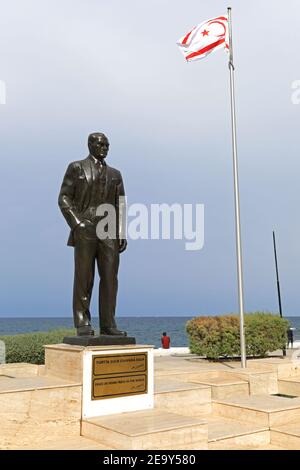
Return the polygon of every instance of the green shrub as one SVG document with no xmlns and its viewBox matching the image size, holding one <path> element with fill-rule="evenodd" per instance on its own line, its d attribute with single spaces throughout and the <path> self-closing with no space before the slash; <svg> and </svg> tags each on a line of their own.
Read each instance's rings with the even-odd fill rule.
<svg viewBox="0 0 300 470">
<path fill-rule="evenodd" d="M 11 336 L 4 336 L 0 337 L 0 340 L 4 341 L 6 348 L 6 363 L 12 363 L 23 362 L 37 364 L 44 364 L 44 345 L 60 343 L 63 341 L 64 336 L 75 335 L 75 330 L 65 329 L 60 329 L 58 330 L 53 330 L 46 332 L 40 332 L 24 334 L 20 334 Z"/>
<path fill-rule="evenodd" d="M 230 357 L 240 355 L 240 346 L 239 315 L 227 315 L 226 316 L 206 317 L 197 317 L 187 322 L 186 328 L 189 338 L 190 348 L 191 352 L 212 359 L 216 359 L 220 357 Z M 289 322 L 285 319 L 273 314 L 261 312 L 256 312 L 245 315 L 245 330 L 246 352 L 247 356 L 256 356 L 261 357 L 265 356 L 267 352 L 271 352 L 285 347 L 287 340 L 287 330 L 289 326 Z"/>
</svg>

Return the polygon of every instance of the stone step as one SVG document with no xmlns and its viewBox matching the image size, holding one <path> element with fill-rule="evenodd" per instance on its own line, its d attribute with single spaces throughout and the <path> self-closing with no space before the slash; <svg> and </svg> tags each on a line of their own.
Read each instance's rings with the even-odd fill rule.
<svg viewBox="0 0 300 470">
<path fill-rule="evenodd" d="M 11 445 L 26 445 L 32 442 L 41 442 L 53 435 L 59 435 L 63 437 L 80 436 L 81 405 L 81 385 L 52 377 L 31 376 L 27 377 L 11 376 L 2 374 L 0 378 L 0 447 L 6 448 Z"/>
<path fill-rule="evenodd" d="M 295 376 L 300 374 L 300 365 L 299 361 L 295 361 L 290 357 L 268 357 L 268 358 L 252 360 L 247 361 L 247 368 L 263 369 L 268 368 L 273 371 L 277 374 L 278 378 L 285 378 Z"/>
<path fill-rule="evenodd" d="M 249 394 L 251 395 L 274 394 L 278 393 L 277 376 L 277 371 L 268 370 L 268 367 L 257 369 L 253 367 L 240 368 L 242 367 L 233 367 L 231 371 L 227 371 L 227 376 L 233 375 L 236 379 L 240 379 L 248 382 L 249 386 Z M 247 364 L 250 362 L 249 360 Z"/>
<path fill-rule="evenodd" d="M 35 365 L 37 364 L 21 363 L 9 363 L 5 364 L 0 364 L 0 379 L 4 374 L 4 376 L 19 377 L 33 377 L 39 375 L 40 371 L 40 369 L 44 366 Z"/>
<path fill-rule="evenodd" d="M 80 383 L 72 382 L 58 378 L 50 376 L 37 376 L 21 377 L 8 375 L 0 375 L 0 395 L 4 393 L 21 392 L 38 390 L 80 386 Z"/>
<path fill-rule="evenodd" d="M 282 394 L 290 395 L 295 396 L 299 396 L 300 398 L 300 376 L 293 376 L 295 377 L 282 378 L 278 380 L 278 392 Z"/>
<path fill-rule="evenodd" d="M 244 422 L 256 423 L 258 425 L 265 426 L 270 428 L 275 426 L 294 422 L 300 419 L 300 398 L 294 398 L 294 399 L 275 396 L 261 395 L 254 396 L 234 398 L 224 400 L 220 400 L 213 402 L 213 412 L 217 415 Z"/>
<path fill-rule="evenodd" d="M 286 449 L 295 450 L 300 450 L 300 423 L 294 423 L 292 424 L 287 424 L 280 426 L 275 426 L 271 428 L 271 444 L 275 445 L 279 445 Z"/>
<path fill-rule="evenodd" d="M 186 416 L 197 416 L 212 412 L 211 411 L 211 387 L 206 385 L 183 382 L 173 380 L 169 381 L 164 378 L 157 378 L 155 382 L 155 392 L 154 399 L 155 407 Z"/>
<path fill-rule="evenodd" d="M 224 398 L 237 395 L 242 391 L 243 395 L 249 395 L 273 394 L 278 393 L 277 376 L 277 372 L 269 369 L 268 367 L 258 368 L 248 367 L 244 369 L 238 365 L 232 363 L 227 366 L 232 368 L 228 370 L 203 370 L 200 372 L 184 372 L 186 373 L 167 375 L 172 380 L 186 381 L 185 382 L 211 385 L 215 388 L 212 390 L 213 398 Z M 156 378 L 160 378 L 159 374 Z M 224 390 L 220 387 L 224 386 Z"/>
<path fill-rule="evenodd" d="M 236 443 L 237 444 L 231 443 L 226 443 L 226 441 L 216 441 L 218 442 L 213 442 L 208 444 L 208 449 L 211 450 L 251 450 L 255 451 L 260 450 L 264 451 L 265 450 L 285 450 L 285 448 L 273 444 L 255 445 L 244 445 Z"/>
<path fill-rule="evenodd" d="M 234 373 L 227 373 L 223 371 L 207 371 L 201 373 L 185 375 L 183 380 L 187 380 L 191 383 L 195 383 L 203 385 L 210 386 L 213 399 L 224 399 L 237 396 L 249 396 L 249 384 L 247 380 L 236 377 Z"/>
<path fill-rule="evenodd" d="M 10 450 L 77 450 L 111 450 L 111 447 L 105 446 L 99 443 L 81 436 L 67 438 L 65 437 L 46 440 L 45 438 L 41 443 L 34 442 L 27 445 L 18 446 L 14 445 L 9 446 L 5 449 Z"/>
<path fill-rule="evenodd" d="M 183 416 L 158 409 L 142 411 L 86 419 L 82 421 L 81 434 L 83 436 L 119 450 L 139 450 L 176 449 L 180 450 L 185 449 L 203 449 L 207 448 L 208 434 L 206 420 Z"/>
<path fill-rule="evenodd" d="M 244 422 L 212 415 L 207 417 L 208 425 L 208 440 L 209 444 L 218 443 L 219 447 L 224 444 L 225 447 L 233 445 L 236 446 L 256 446 L 270 444 L 270 433 L 269 428 L 258 424 Z"/>
</svg>

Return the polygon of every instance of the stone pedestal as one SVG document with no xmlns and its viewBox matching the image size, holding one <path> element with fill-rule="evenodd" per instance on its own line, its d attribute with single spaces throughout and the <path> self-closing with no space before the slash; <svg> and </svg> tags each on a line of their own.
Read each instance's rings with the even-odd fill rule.
<svg viewBox="0 0 300 470">
<path fill-rule="evenodd" d="M 96 336 L 68 336 L 63 338 L 63 343 L 71 345 L 90 346 L 101 346 L 122 345 L 135 345 L 136 341 L 134 337 L 122 336 L 106 335 L 102 335 Z"/>
<path fill-rule="evenodd" d="M 125 345 L 91 346 L 86 347 L 82 346 L 63 344 L 45 346 L 45 363 L 46 373 L 63 379 L 80 381 L 82 385 L 82 418 L 88 418 L 133 411 L 144 410 L 153 408 L 153 346 L 143 345 Z"/>
</svg>

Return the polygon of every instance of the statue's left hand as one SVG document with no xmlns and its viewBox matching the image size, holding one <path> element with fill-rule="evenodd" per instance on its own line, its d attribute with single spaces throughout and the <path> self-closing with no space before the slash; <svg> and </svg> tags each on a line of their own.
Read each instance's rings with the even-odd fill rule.
<svg viewBox="0 0 300 470">
<path fill-rule="evenodd" d="M 125 239 L 120 239 L 119 242 L 119 253 L 121 253 L 125 251 L 127 247 L 127 240 Z"/>
</svg>

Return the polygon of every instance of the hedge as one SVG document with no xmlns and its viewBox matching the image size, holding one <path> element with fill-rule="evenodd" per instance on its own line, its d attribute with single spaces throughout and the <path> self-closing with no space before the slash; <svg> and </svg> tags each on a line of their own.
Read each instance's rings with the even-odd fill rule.
<svg viewBox="0 0 300 470">
<path fill-rule="evenodd" d="M 6 348 L 6 363 L 12 363 L 23 362 L 37 364 L 44 364 L 44 345 L 62 343 L 64 336 L 68 336 L 76 334 L 74 329 L 58 329 L 45 332 L 40 332 L 7 336 L 0 336 L 0 340 L 4 341 Z"/>
<path fill-rule="evenodd" d="M 186 328 L 189 338 L 190 351 L 198 355 L 205 356 L 209 359 L 215 359 L 223 357 L 231 357 L 240 355 L 240 346 L 239 315 L 231 315 L 210 317 L 206 316 L 193 318 L 186 323 Z M 246 351 L 247 356 L 264 357 L 269 352 L 285 348 L 287 340 L 287 330 L 290 325 L 288 320 L 284 319 L 277 315 L 263 312 L 253 312 L 245 315 L 245 329 Z"/>
</svg>

